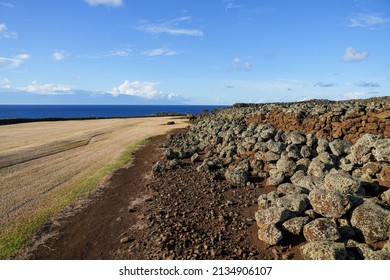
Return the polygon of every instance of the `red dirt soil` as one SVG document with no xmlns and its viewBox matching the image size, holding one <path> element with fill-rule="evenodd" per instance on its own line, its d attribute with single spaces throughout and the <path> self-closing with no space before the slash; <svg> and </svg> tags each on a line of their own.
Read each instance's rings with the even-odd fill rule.
<svg viewBox="0 0 390 280">
<path fill-rule="evenodd" d="M 128 167 L 115 171 L 105 185 L 89 199 L 75 204 L 54 220 L 43 227 L 18 258 L 27 259 L 67 259 L 71 260 L 92 259 L 302 259 L 298 247 L 303 240 L 289 240 L 294 246 L 283 245 L 268 247 L 257 238 L 257 230 L 254 214 L 257 209 L 257 196 L 273 189 L 269 187 L 264 188 L 260 182 L 252 185 L 238 188 L 231 186 L 223 180 L 211 177 L 207 174 L 196 172 L 191 164 L 184 162 L 177 169 L 165 172 L 156 176 L 152 173 L 152 165 L 163 157 L 163 144 L 166 136 L 157 136 L 148 141 L 146 145 L 135 152 L 133 163 Z"/>
</svg>

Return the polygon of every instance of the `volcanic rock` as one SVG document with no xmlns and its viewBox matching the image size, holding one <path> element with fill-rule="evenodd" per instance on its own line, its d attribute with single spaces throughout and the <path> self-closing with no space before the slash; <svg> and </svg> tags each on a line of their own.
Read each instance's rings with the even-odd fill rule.
<svg viewBox="0 0 390 280">
<path fill-rule="evenodd" d="M 294 235 L 300 235 L 305 224 L 307 224 L 309 220 L 309 218 L 308 216 L 304 216 L 302 217 L 298 217 L 292 218 L 286 221 L 282 224 L 283 228 L 289 232 Z"/>
<path fill-rule="evenodd" d="M 265 224 L 265 225 L 259 228 L 258 231 L 258 237 L 259 239 L 267 244 L 272 245 L 276 245 L 281 239 L 282 241 L 283 236 L 282 232 L 273 224 Z"/>
<path fill-rule="evenodd" d="M 285 221 L 286 220 L 294 216 L 292 212 L 287 209 L 283 207 L 274 206 L 266 209 L 263 209 L 259 210 L 255 213 L 255 217 L 257 224 L 259 228 L 263 227 L 266 224 L 274 224 Z"/>
<path fill-rule="evenodd" d="M 324 187 L 330 190 L 334 190 L 346 194 L 350 193 L 351 194 L 364 194 L 364 190 L 362 186 L 361 185 L 360 181 L 354 178 L 348 173 L 342 170 L 336 171 L 338 170 L 333 169 L 325 176 L 325 180 Z"/>
<path fill-rule="evenodd" d="M 345 247 L 343 243 L 339 243 L 330 241 L 317 241 L 313 242 L 310 242 L 302 246 L 301 247 L 301 251 L 303 255 L 306 260 L 345 260 L 347 257 L 347 252 Z"/>
<path fill-rule="evenodd" d="M 368 201 L 357 207 L 352 213 L 351 220 L 351 225 L 362 233 L 367 243 L 372 243 L 380 241 L 389 239 L 390 235 L 390 211 L 387 209 L 385 209 L 373 202 Z"/>
<path fill-rule="evenodd" d="M 339 233 L 336 225 L 332 222 L 325 218 L 319 218 L 315 220 L 310 222 L 304 226 L 303 231 L 304 236 L 306 240 L 310 242 L 313 241 L 338 241 L 341 237 Z"/>
<path fill-rule="evenodd" d="M 350 201 L 346 195 L 339 192 L 325 189 L 318 188 L 310 192 L 309 196 L 308 196 L 310 203 L 315 211 L 325 217 L 330 218 L 339 218 L 346 214 L 351 207 Z"/>
</svg>

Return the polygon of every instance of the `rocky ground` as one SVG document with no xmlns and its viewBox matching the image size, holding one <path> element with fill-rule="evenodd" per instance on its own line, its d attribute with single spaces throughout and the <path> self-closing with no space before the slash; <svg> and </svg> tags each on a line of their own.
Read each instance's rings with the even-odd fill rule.
<svg viewBox="0 0 390 280">
<path fill-rule="evenodd" d="M 335 102 L 321 100 L 296 103 L 262 104 L 242 104 L 193 118 L 194 123 L 185 130 L 168 135 L 165 140 L 157 138 L 136 157 L 135 166 L 113 175 L 113 187 L 101 193 L 78 214 L 54 221 L 37 240 L 41 240 L 28 255 L 28 258 L 149 259 L 390 259 L 390 139 L 390 97 L 376 99 Z M 105 225 L 100 227 L 96 217 Z M 96 219 L 86 225 L 86 220 Z"/>
<path fill-rule="evenodd" d="M 153 168 L 156 173 L 181 166 L 181 159 L 190 158 L 194 168 L 200 173 L 205 173 L 237 188 L 260 188 L 273 185 L 276 189 L 261 195 L 257 198 L 257 209 L 253 213 L 258 229 L 258 239 L 270 246 L 281 244 L 295 246 L 295 240 L 301 240 L 300 251 L 304 259 L 390 259 L 390 206 L 390 140 L 388 139 L 390 130 L 390 98 L 340 102 L 312 101 L 291 104 L 237 105 L 232 108 L 221 110 L 210 115 L 200 116 L 194 126 L 190 127 L 188 133 L 181 135 L 174 135 L 167 139 L 166 161 L 157 163 Z M 241 203 L 252 203 L 253 199 L 235 197 L 234 201 Z M 238 216 L 232 221 L 241 221 Z"/>
</svg>

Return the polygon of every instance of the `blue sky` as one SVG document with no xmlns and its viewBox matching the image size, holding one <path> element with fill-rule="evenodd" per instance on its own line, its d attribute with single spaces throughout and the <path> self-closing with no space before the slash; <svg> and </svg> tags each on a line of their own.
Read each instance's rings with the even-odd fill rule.
<svg viewBox="0 0 390 280">
<path fill-rule="evenodd" d="M 390 0 L 216 0 L 91 0 L 0 0 L 0 104 L 48 104 L 52 103 L 87 104 L 102 102 L 109 104 L 131 104 L 135 97 L 148 103 L 229 104 L 240 102 L 276 102 L 323 98 L 335 100 L 390 95 Z"/>
</svg>

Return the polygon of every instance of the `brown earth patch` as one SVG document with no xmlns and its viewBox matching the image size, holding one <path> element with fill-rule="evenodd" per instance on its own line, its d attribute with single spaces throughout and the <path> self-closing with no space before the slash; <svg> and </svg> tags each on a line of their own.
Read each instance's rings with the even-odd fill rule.
<svg viewBox="0 0 390 280">
<path fill-rule="evenodd" d="M 259 181 L 248 186 L 237 187 L 230 184 L 214 175 L 196 172 L 195 166 L 186 161 L 182 161 L 180 167 L 155 175 L 151 173 L 153 164 L 163 157 L 162 148 L 165 136 L 158 136 L 151 139 L 145 146 L 134 153 L 134 160 L 131 166 L 117 170 L 108 181 L 106 186 L 85 203 L 81 202 L 72 206 L 60 217 L 47 224 L 28 246 L 25 253 L 17 258 L 30 259 L 301 259 L 297 245 L 301 244 L 302 240 L 295 240 L 293 245 L 267 246 L 257 239 L 257 229 L 253 214 L 257 209 L 257 196 L 270 191 L 273 187 L 264 187 Z"/>
</svg>

